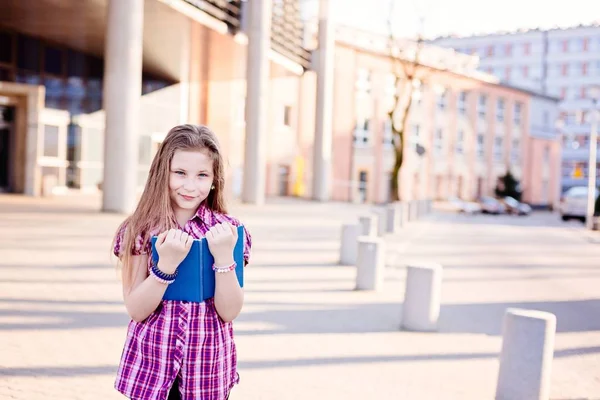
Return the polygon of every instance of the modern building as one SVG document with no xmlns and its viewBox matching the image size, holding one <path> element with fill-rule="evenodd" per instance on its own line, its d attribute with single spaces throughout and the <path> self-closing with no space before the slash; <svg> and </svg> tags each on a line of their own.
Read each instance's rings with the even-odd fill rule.
<svg viewBox="0 0 600 400">
<path fill-rule="evenodd" d="M 525 201 L 538 206 L 556 206 L 559 199 L 560 140 L 553 123 L 558 111 L 558 99 L 527 90 L 502 84 L 492 75 L 477 71 L 477 58 L 427 44 L 420 52 L 423 73 L 413 98 L 405 141 L 404 158 L 400 182 L 401 198 L 406 200 L 428 198 L 446 199 L 453 196 L 472 200 L 494 193 L 498 178 L 510 170 L 521 183 Z M 336 38 L 336 75 L 334 97 L 334 198 L 346 201 L 386 202 L 389 197 L 389 179 L 394 157 L 391 127 L 388 116 L 396 90 L 408 90 L 402 84 L 396 89 L 387 38 L 348 28 L 338 28 Z M 416 150 L 417 145 L 426 150 L 421 156 Z M 410 43 L 403 46 L 410 55 Z"/>
<path fill-rule="evenodd" d="M 600 24 L 560 29 L 541 30 L 537 29 L 468 37 L 440 37 L 431 42 L 436 45 L 453 48 L 460 52 L 479 56 L 481 69 L 500 78 L 502 82 L 536 91 L 561 99 L 559 120 L 564 121 L 563 136 L 563 152 L 561 168 L 562 181 L 561 186 L 563 191 L 575 185 L 586 185 L 589 154 L 589 140 L 591 128 L 590 111 L 594 106 L 592 99 L 594 87 L 600 88 Z M 600 168 L 600 152 L 597 166 Z"/>
<path fill-rule="evenodd" d="M 37 195 L 50 188 L 55 192 L 71 189 L 96 191 L 103 185 L 106 173 L 127 176 L 133 168 L 137 178 L 132 185 L 142 188 L 153 156 L 168 130 L 179 123 L 201 123 L 210 126 L 219 136 L 228 159 L 231 196 L 240 196 L 246 137 L 245 112 L 247 102 L 257 103 L 246 96 L 246 83 L 249 41 L 250 7 L 249 2 L 205 0 L 76 0 L 47 0 L 35 1 L 8 0 L 3 2 L 0 18 L 0 187 L 5 191 Z M 303 33 L 297 0 L 261 2 L 254 11 L 269 29 L 264 36 L 268 101 L 263 108 L 267 117 L 267 141 L 275 137 L 279 156 L 288 165 L 296 156 L 298 97 L 304 74 L 311 64 L 311 54 L 303 48 Z M 137 159 L 127 164 L 105 165 L 105 140 L 111 140 L 110 149 L 117 154 L 137 154 Z M 286 175 L 278 169 L 277 159 L 268 161 L 269 190 L 283 192 L 282 188 L 274 189 Z"/>
</svg>

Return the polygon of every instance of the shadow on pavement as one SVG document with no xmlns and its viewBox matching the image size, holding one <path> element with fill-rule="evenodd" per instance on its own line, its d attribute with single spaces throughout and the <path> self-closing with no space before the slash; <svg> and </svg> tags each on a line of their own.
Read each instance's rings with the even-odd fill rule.
<svg viewBox="0 0 600 400">
<path fill-rule="evenodd" d="M 272 310 L 242 313 L 237 319 L 244 322 L 263 323 L 280 327 L 279 329 L 259 330 L 236 330 L 236 335 L 299 334 L 392 332 L 400 331 L 402 305 L 397 303 L 359 305 L 337 308 L 326 308 L 319 310 Z M 479 334 L 498 336 L 502 335 L 502 322 L 506 308 L 520 308 L 550 312 L 557 316 L 557 333 L 600 331 L 600 299 L 588 300 L 543 302 L 460 304 L 446 304 L 441 307 L 438 333 L 430 334 L 449 333 Z M 319 306 L 317 303 L 307 304 L 298 304 L 298 307 Z"/>
</svg>

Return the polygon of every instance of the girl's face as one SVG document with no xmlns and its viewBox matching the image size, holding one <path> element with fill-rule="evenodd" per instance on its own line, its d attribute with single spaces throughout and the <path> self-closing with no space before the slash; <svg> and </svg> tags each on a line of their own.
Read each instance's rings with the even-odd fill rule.
<svg viewBox="0 0 600 400">
<path fill-rule="evenodd" d="M 208 150 L 176 150 L 171 161 L 169 179 L 169 193 L 174 211 L 177 216 L 181 216 L 182 212 L 188 220 L 192 217 L 199 206 L 209 195 L 214 178 L 213 167 L 213 161 L 209 154 Z"/>
</svg>

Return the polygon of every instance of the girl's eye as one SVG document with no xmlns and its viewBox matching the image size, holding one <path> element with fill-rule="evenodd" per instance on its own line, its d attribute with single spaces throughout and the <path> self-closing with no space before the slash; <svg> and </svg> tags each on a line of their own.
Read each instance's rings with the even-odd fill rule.
<svg viewBox="0 0 600 400">
<path fill-rule="evenodd" d="M 205 177 L 209 176 L 208 175 L 204 173 L 202 173 L 198 176 Z"/>
<path fill-rule="evenodd" d="M 181 175 L 182 176 L 186 174 L 182 171 L 176 171 L 174 172 L 178 175 Z"/>
</svg>

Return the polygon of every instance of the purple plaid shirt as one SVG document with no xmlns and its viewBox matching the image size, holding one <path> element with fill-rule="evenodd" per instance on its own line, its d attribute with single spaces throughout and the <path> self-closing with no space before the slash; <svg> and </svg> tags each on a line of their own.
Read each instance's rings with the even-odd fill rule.
<svg viewBox="0 0 600 400">
<path fill-rule="evenodd" d="M 115 384 L 115 388 L 130 399 L 141 400 L 162 400 L 167 398 L 170 389 L 176 379 L 180 378 L 179 389 L 183 400 L 225 400 L 232 387 L 239 381 L 236 365 L 237 360 L 232 323 L 221 320 L 216 311 L 213 298 L 201 303 L 163 300 L 155 311 L 143 322 L 130 321 Z M 241 223 L 231 216 L 215 213 L 202 204 L 194 217 L 181 229 L 196 238 L 202 238 L 209 228 L 221 222 L 229 222 L 236 226 Z M 141 235 L 132 254 L 151 254 L 151 243 L 141 243 Z M 248 263 L 251 245 L 251 236 L 245 229 L 244 258 Z M 118 257 L 121 253 L 123 229 L 116 241 L 114 252 Z"/>
</svg>

